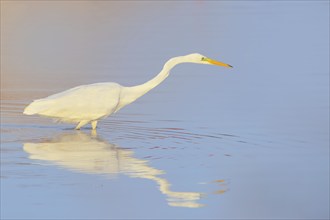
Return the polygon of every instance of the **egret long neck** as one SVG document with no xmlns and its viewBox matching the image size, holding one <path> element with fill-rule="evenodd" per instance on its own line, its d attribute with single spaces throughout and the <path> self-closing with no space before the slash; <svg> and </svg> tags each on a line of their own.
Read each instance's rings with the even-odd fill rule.
<svg viewBox="0 0 330 220">
<path fill-rule="evenodd" d="M 127 94 L 124 94 L 125 98 L 127 101 L 132 102 L 146 93 L 158 85 L 168 77 L 169 75 L 170 70 L 175 66 L 180 63 L 182 63 L 182 61 L 181 57 L 175 57 L 166 62 L 163 68 L 159 74 L 157 76 L 143 84 L 137 86 L 129 87 L 125 87 L 124 92 Z"/>
</svg>

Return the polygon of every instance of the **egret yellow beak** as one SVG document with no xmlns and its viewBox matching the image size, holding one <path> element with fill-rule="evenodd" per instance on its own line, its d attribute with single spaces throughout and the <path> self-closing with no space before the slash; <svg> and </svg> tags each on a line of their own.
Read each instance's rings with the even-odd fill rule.
<svg viewBox="0 0 330 220">
<path fill-rule="evenodd" d="M 232 68 L 234 67 L 230 65 L 222 62 L 218 61 L 208 58 L 204 59 L 211 64 L 219 66 L 224 66 L 225 67 Z"/>
</svg>

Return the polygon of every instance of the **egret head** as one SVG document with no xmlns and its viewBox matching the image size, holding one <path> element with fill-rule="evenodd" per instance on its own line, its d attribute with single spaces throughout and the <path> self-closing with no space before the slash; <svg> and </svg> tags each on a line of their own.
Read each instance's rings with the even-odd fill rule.
<svg viewBox="0 0 330 220">
<path fill-rule="evenodd" d="M 189 62 L 201 64 L 216 65 L 225 67 L 232 68 L 232 66 L 228 64 L 215 60 L 212 59 L 198 53 L 194 53 L 186 56 L 185 57 L 187 60 Z"/>
</svg>

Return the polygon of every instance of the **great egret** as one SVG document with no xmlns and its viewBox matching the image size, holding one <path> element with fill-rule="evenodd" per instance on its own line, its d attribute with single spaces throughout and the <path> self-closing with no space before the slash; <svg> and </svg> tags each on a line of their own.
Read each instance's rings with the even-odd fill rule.
<svg viewBox="0 0 330 220">
<path fill-rule="evenodd" d="M 185 56 L 174 57 L 167 61 L 161 71 L 157 76 L 143 84 L 137 86 L 127 87 L 112 82 L 89 84 L 91 85 L 83 85 L 40 99 L 34 101 L 25 108 L 24 114 L 29 115 L 37 114 L 43 116 L 55 118 L 58 121 L 70 123 L 78 123 L 75 129 L 79 130 L 83 126 L 91 122 L 92 130 L 96 129 L 98 120 L 105 118 L 131 103 L 158 85 L 167 78 L 171 69 L 178 64 L 183 63 L 209 64 L 227 67 L 232 67 L 231 65 L 211 59 L 197 53 L 193 53 Z"/>
</svg>

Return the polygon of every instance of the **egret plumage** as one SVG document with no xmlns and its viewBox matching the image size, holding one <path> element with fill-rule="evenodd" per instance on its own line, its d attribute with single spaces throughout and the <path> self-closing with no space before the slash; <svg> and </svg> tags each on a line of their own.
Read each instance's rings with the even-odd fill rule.
<svg viewBox="0 0 330 220">
<path fill-rule="evenodd" d="M 158 85 L 168 77 L 171 69 L 175 66 L 181 63 L 192 63 L 216 65 L 226 67 L 232 67 L 231 65 L 211 59 L 198 53 L 194 53 L 185 56 L 181 56 L 172 58 L 166 62 L 161 72 L 152 79 L 140 85 L 129 87 L 123 86 L 117 83 L 110 82 L 82 85 L 47 97 L 42 99 L 35 100 L 25 108 L 23 113 L 27 115 L 32 115 L 36 114 L 41 116 L 50 117 L 62 122 L 71 123 L 76 123 L 77 125 L 75 129 L 79 129 L 86 124 L 91 123 L 92 129 L 96 129 L 97 125 L 97 121 L 105 118 L 118 111 L 125 106 L 133 102 Z"/>
</svg>

